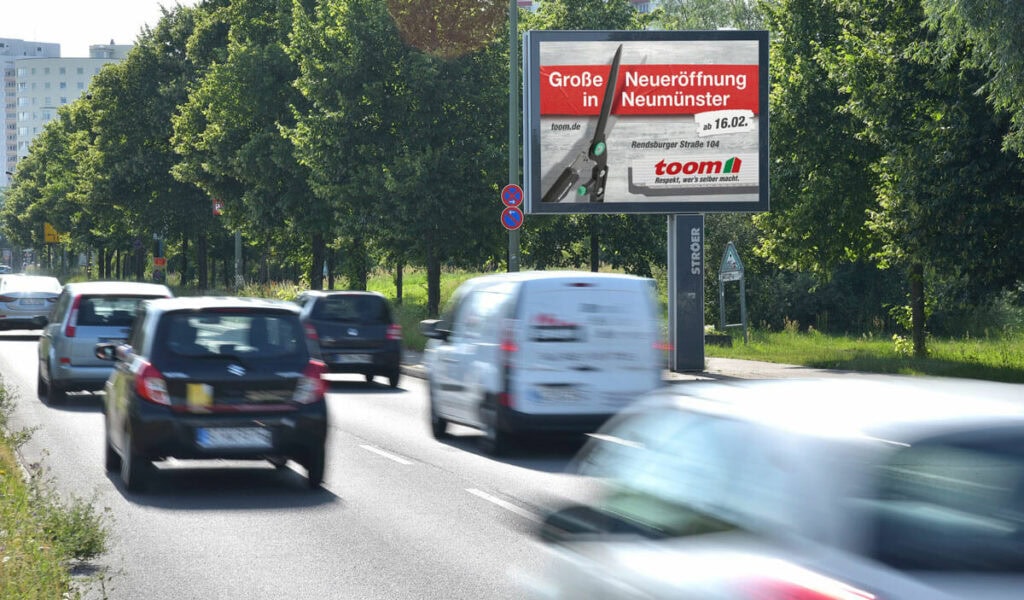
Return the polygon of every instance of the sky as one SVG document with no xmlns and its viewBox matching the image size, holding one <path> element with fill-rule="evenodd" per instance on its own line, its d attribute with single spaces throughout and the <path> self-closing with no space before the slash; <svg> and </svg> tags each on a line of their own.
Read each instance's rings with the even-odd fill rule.
<svg viewBox="0 0 1024 600">
<path fill-rule="evenodd" d="M 144 25 L 155 27 L 161 16 L 160 6 L 172 8 L 177 4 L 194 7 L 200 0 L 0 0 L 0 38 L 12 38 L 38 42 L 60 43 L 61 57 L 69 58 L 88 57 L 89 45 L 108 44 L 113 39 L 116 44 L 133 44 Z"/>
</svg>

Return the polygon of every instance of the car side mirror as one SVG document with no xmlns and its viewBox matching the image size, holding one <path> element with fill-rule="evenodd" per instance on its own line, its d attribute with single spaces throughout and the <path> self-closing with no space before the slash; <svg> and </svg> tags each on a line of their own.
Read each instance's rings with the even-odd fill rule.
<svg viewBox="0 0 1024 600">
<path fill-rule="evenodd" d="M 95 356 L 102 360 L 110 361 L 125 360 L 132 352 L 131 345 L 108 342 L 104 343 L 99 343 L 95 345 Z"/>
<path fill-rule="evenodd" d="M 425 337 L 442 341 L 447 341 L 451 333 L 446 322 L 441 319 L 428 319 L 420 322 L 420 331 Z"/>
</svg>

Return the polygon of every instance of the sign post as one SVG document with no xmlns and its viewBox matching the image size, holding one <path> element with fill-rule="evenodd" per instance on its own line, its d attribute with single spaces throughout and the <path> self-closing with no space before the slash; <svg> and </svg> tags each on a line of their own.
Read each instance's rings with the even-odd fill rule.
<svg viewBox="0 0 1024 600">
<path fill-rule="evenodd" d="M 720 326 L 723 331 L 730 327 L 743 326 L 744 343 L 748 343 L 748 336 L 747 315 L 745 297 L 745 279 L 744 266 L 732 241 L 729 241 L 723 256 L 719 272 L 719 290 Z M 725 290 L 725 283 L 731 281 L 739 281 L 740 313 L 741 322 L 736 324 L 727 324 L 726 319 Z"/>
</svg>

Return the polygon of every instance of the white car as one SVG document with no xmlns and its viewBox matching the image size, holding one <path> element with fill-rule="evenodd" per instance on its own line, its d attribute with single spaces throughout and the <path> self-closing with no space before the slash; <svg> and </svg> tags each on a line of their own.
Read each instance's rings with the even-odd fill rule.
<svg viewBox="0 0 1024 600">
<path fill-rule="evenodd" d="M 580 451 L 574 470 L 599 480 L 606 491 L 592 504 L 566 507 L 549 515 L 541 529 L 545 555 L 542 572 L 526 575 L 522 598 L 616 598 L 924 600 L 966 599 L 975 600 L 1018 599 L 1024 594 L 1024 385 L 923 378 L 853 376 L 818 380 L 749 381 L 733 384 L 682 383 L 672 386 L 613 419 Z"/>
<path fill-rule="evenodd" d="M 655 284 L 652 279 L 620 274 L 565 271 L 539 271 L 488 275 L 465 281 L 455 292 L 441 319 L 421 322 L 421 330 L 429 340 L 423 356 L 429 379 L 431 431 L 438 438 L 446 436 L 448 423 L 459 423 L 483 430 L 482 447 L 487 453 L 502 454 L 515 436 L 593 432 L 617 411 L 660 385 L 665 366 Z"/>
</svg>

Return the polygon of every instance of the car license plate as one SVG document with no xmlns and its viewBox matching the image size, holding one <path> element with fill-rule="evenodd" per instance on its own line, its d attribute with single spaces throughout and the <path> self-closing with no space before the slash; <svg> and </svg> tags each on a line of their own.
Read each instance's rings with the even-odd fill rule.
<svg viewBox="0 0 1024 600">
<path fill-rule="evenodd" d="M 20 300 L 20 304 L 26 306 L 39 306 L 44 304 L 44 301 L 42 299 L 28 298 L 24 298 Z"/>
<path fill-rule="evenodd" d="M 208 449 L 235 448 L 268 448 L 272 447 L 271 431 L 266 428 L 242 427 L 234 428 L 200 428 L 196 430 L 196 442 L 200 447 Z"/>
<path fill-rule="evenodd" d="M 334 354 L 334 362 L 340 364 L 367 364 L 371 362 L 371 356 L 368 354 Z"/>
<path fill-rule="evenodd" d="M 580 392 L 577 388 L 569 386 L 547 386 L 541 388 L 541 397 L 545 403 L 562 404 L 576 402 L 580 400 Z"/>
</svg>

